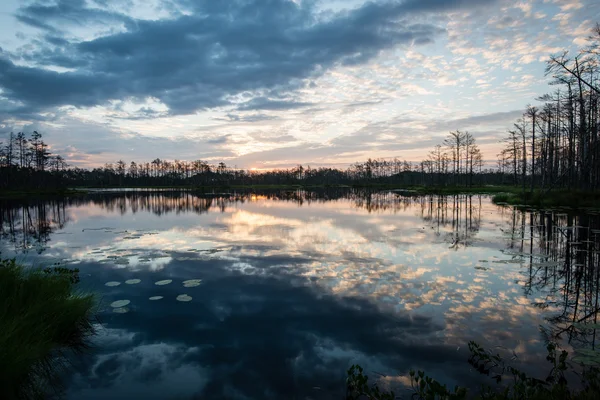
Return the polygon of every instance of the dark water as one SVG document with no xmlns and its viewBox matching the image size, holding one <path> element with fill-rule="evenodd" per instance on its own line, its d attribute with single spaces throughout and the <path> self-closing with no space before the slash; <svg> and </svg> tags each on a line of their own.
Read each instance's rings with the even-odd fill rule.
<svg viewBox="0 0 600 400">
<path fill-rule="evenodd" d="M 24 203 L 0 202 L 0 249 L 4 258 L 14 256 L 28 264 L 44 266 L 56 262 L 81 269 L 81 289 L 100 294 L 99 332 L 93 353 L 77 363 L 77 372 L 68 379 L 67 397 L 73 399 L 342 399 L 346 368 L 357 362 L 384 387 L 403 387 L 410 368 L 421 369 L 445 383 L 473 386 L 484 378 L 469 369 L 467 344 L 470 339 L 518 356 L 513 365 L 538 374 L 545 363 L 545 340 L 557 337 L 567 350 L 592 347 L 595 341 L 595 330 L 585 328 L 596 324 L 599 286 L 600 214 L 576 213 L 566 208 L 534 212 L 493 205 L 487 196 L 407 197 L 391 192 L 328 191 L 197 196 L 190 193 L 149 192 L 99 193 L 83 198 Z M 114 312 L 111 302 L 129 300 L 129 305 Z M 184 287 L 185 280 L 201 280 L 198 286 Z M 172 280 L 170 284 L 156 285 L 161 280 Z M 185 293 L 188 301 L 176 300 Z M 114 280 L 119 286 L 105 286 Z"/>
</svg>

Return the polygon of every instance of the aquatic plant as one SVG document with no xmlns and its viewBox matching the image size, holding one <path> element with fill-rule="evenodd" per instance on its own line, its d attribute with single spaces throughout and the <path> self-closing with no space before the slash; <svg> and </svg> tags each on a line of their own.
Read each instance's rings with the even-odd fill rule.
<svg viewBox="0 0 600 400">
<path fill-rule="evenodd" d="M 469 344 L 470 355 L 468 362 L 480 373 L 491 377 L 497 386 L 483 385 L 477 393 L 469 393 L 466 388 L 456 386 L 452 389 L 428 376 L 424 372 L 411 370 L 409 374 L 413 394 L 411 398 L 421 400 L 463 400 L 468 398 L 496 400 L 588 400 L 600 398 L 600 370 L 594 366 L 585 366 L 582 373 L 578 375 L 582 379 L 577 390 L 568 385 L 566 376 L 568 372 L 574 372 L 574 366 L 568 362 L 568 352 L 564 351 L 558 352 L 558 347 L 553 342 L 547 345 L 547 355 L 546 359 L 552 366 L 545 380 L 532 377 L 512 366 L 498 354 L 484 349 L 472 340 Z M 368 377 L 364 373 L 363 368 L 358 365 L 353 365 L 347 370 L 346 391 L 346 400 L 353 400 L 363 399 L 372 400 L 392 400 L 397 398 L 393 391 L 381 390 L 377 384 L 369 384 Z"/>
<path fill-rule="evenodd" d="M 182 294 L 177 296 L 176 300 L 182 302 L 188 302 L 192 300 L 192 297 L 186 294 Z"/>
<path fill-rule="evenodd" d="M 48 393 L 60 393 L 61 388 L 60 376 L 69 365 L 68 358 L 75 354 L 80 354 L 89 348 L 89 338 L 95 333 L 93 315 L 95 308 L 95 300 L 93 295 L 78 293 L 73 286 L 79 281 L 78 271 L 64 268 L 51 268 L 43 271 L 26 268 L 17 264 L 14 260 L 0 260 L 0 341 L 0 398 L 8 400 L 19 399 L 45 398 Z"/>
<path fill-rule="evenodd" d="M 191 279 L 193 280 L 189 280 L 183 281 L 183 286 L 187 288 L 192 287 L 196 287 L 200 285 L 201 283 L 201 279 Z"/>
<path fill-rule="evenodd" d="M 118 300 L 111 303 L 111 307 L 116 308 L 120 308 L 130 304 L 130 300 Z"/>
</svg>

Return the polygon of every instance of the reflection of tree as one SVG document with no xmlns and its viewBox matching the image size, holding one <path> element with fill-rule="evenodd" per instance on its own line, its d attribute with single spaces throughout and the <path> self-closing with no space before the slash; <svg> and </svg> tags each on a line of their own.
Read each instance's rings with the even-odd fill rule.
<svg viewBox="0 0 600 400">
<path fill-rule="evenodd" d="M 596 215 L 577 215 L 544 211 L 526 213 L 522 211 L 513 210 L 509 223 L 510 227 L 507 248 L 518 249 L 527 264 L 527 273 L 524 285 L 525 296 L 543 297 L 543 301 L 537 301 L 535 305 L 550 312 L 548 318 L 551 326 L 544 331 L 547 339 L 565 338 L 570 342 L 588 343 L 595 344 L 596 330 L 586 328 L 590 324 L 596 324 L 598 320 L 600 288 L 600 218 Z"/>
<path fill-rule="evenodd" d="M 218 196 L 200 197 L 190 192 L 136 192 L 105 194 L 91 196 L 87 201 L 92 204 L 101 208 L 109 212 L 117 212 L 122 215 L 128 212 L 135 214 L 139 212 L 149 212 L 158 216 L 171 213 L 189 213 L 202 214 L 207 212 L 213 207 L 218 207 L 222 209 L 225 205 L 236 201 L 236 196 Z"/>
<path fill-rule="evenodd" d="M 345 197 L 354 202 L 355 207 L 367 210 L 369 213 L 382 211 L 393 212 L 403 211 L 411 207 L 412 201 L 410 197 L 405 197 L 395 192 L 389 191 L 375 192 L 368 190 L 355 190 L 347 193 Z"/>
<path fill-rule="evenodd" d="M 237 193 L 211 194 L 188 191 L 148 191 L 140 190 L 129 192 L 109 192 L 95 193 L 87 196 L 23 202 L 6 200 L 0 202 L 0 239 L 11 243 L 17 251 L 27 251 L 34 248 L 39 252 L 43 251 L 53 232 L 64 227 L 70 221 L 65 211 L 69 207 L 83 207 L 89 205 L 97 206 L 111 213 L 117 212 L 122 215 L 129 213 L 148 212 L 159 216 L 171 213 L 188 213 L 201 214 L 216 210 L 224 212 L 226 208 L 235 204 L 268 199 L 293 202 L 299 205 L 314 202 L 323 202 L 342 198 L 348 194 L 348 190 L 310 191 L 267 191 L 258 193 L 247 191 Z"/>
<path fill-rule="evenodd" d="M 290 202 L 300 206 L 342 200 L 348 200 L 357 208 L 372 212 L 399 212 L 420 204 L 422 219 L 436 225 L 438 234 L 440 226 L 452 226 L 452 232 L 446 240 L 454 245 L 470 245 L 473 236 L 480 228 L 481 196 L 442 196 L 406 197 L 396 192 L 343 188 L 319 190 L 274 190 L 252 191 L 245 190 L 237 192 L 216 194 L 190 191 L 154 191 L 108 192 L 96 193 L 86 196 L 32 202 L 27 203 L 6 201 L 0 203 L 0 233 L 2 238 L 12 242 L 17 249 L 25 250 L 35 247 L 41 250 L 50 239 L 50 234 L 58 228 L 63 228 L 68 221 L 65 211 L 67 207 L 81 207 L 92 205 L 113 213 L 125 214 L 129 213 L 148 212 L 159 216 L 171 213 L 188 213 L 201 214 L 217 210 L 221 212 L 234 205 L 249 202 L 273 200 L 283 202 Z"/>
<path fill-rule="evenodd" d="M 446 232 L 445 240 L 451 243 L 451 248 L 456 249 L 462 246 L 467 247 L 472 244 L 477 233 L 479 232 L 481 224 L 481 205 L 482 199 L 480 195 L 454 195 L 450 196 L 423 196 L 415 199 L 420 205 L 420 215 L 423 220 L 429 224 L 431 229 L 435 229 L 436 235 L 442 235 L 442 228 L 451 228 L 451 232 Z"/>
<path fill-rule="evenodd" d="M 18 205 L 4 202 L 0 203 L 0 238 L 11 243 L 18 249 L 25 251 L 34 248 L 39 252 L 43 251 L 45 245 L 50 239 L 50 234 L 56 230 L 63 228 L 68 221 L 66 214 L 66 208 L 67 202 L 64 200 L 50 200 Z"/>
</svg>

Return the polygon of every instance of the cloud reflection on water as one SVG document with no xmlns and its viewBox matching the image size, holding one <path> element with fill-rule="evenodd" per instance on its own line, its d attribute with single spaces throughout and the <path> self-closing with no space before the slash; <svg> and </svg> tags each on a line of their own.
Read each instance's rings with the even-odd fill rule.
<svg viewBox="0 0 600 400">
<path fill-rule="evenodd" d="M 293 393 L 314 398 L 330 398 L 343 387 L 345 369 L 354 361 L 388 375 L 403 374 L 411 367 L 424 368 L 448 384 L 474 382 L 475 377 L 467 370 L 465 348 L 468 340 L 477 340 L 486 345 L 501 345 L 518 353 L 523 362 L 544 358 L 538 328 L 555 305 L 543 311 L 531 304 L 546 301 L 543 292 L 524 297 L 525 276 L 522 261 L 499 250 L 527 246 L 519 243 L 515 213 L 491 204 L 489 198 L 465 197 L 407 199 L 389 192 L 368 199 L 351 195 L 327 202 L 257 196 L 228 199 L 198 199 L 190 195 L 139 196 L 98 198 L 65 207 L 63 229 L 48 232 L 45 249 L 37 259 L 74 259 L 82 270 L 84 286 L 101 290 L 106 302 L 123 297 L 131 300 L 132 311 L 125 316 L 101 315 L 106 331 L 98 338 L 104 343 L 117 332 L 132 338 L 130 343 L 115 349 L 100 344 L 97 355 L 82 368 L 70 387 L 71 398 L 94 398 L 107 391 L 123 398 L 138 390 L 150 398 L 164 398 L 162 388 L 175 383 L 175 370 L 196 384 L 180 385 L 183 397 L 220 398 L 281 398 Z M 104 288 L 104 282 L 142 279 L 137 287 Z M 183 289 L 183 280 L 202 279 L 201 286 Z M 194 300 L 179 305 L 174 298 L 187 292 Z M 157 289 L 153 282 L 172 278 L 173 283 Z M 402 377 L 382 379 L 389 384 L 404 382 Z M 165 296 L 160 302 L 148 302 L 150 296 Z M 149 376 L 154 386 L 142 384 Z"/>
</svg>

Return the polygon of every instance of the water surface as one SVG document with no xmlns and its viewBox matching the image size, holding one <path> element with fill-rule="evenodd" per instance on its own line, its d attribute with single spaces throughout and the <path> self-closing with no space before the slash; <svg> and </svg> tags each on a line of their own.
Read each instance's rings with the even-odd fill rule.
<svg viewBox="0 0 600 400">
<path fill-rule="evenodd" d="M 516 365 L 537 374 L 545 361 L 545 339 L 559 335 L 567 350 L 592 346 L 596 332 L 581 326 L 596 321 L 600 216 L 596 212 L 578 213 L 566 208 L 536 212 L 494 205 L 487 196 L 405 197 L 393 192 L 364 192 L 344 191 L 217 194 L 200 196 L 187 192 L 95 193 L 85 197 L 58 200 L 0 203 L 1 249 L 3 257 L 15 256 L 27 264 L 43 266 L 54 263 L 81 269 L 81 289 L 100 294 L 99 331 L 92 354 L 77 364 L 77 372 L 68 380 L 67 397 L 74 399 L 213 399 L 343 399 L 345 370 L 356 362 L 383 386 L 403 389 L 410 368 L 422 369 L 448 385 L 473 385 L 481 379 L 467 364 L 469 339 L 517 356 Z"/>
</svg>

